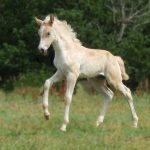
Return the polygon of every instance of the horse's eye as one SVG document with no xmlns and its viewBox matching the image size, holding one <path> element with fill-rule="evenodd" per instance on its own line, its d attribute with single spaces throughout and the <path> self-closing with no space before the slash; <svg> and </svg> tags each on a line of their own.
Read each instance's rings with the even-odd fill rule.
<svg viewBox="0 0 150 150">
<path fill-rule="evenodd" d="M 47 35 L 50 36 L 50 32 L 48 32 Z"/>
</svg>

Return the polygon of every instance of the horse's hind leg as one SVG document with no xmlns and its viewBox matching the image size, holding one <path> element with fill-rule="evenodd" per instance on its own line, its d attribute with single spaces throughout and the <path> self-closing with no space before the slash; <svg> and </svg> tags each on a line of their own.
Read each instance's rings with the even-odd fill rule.
<svg viewBox="0 0 150 150">
<path fill-rule="evenodd" d="M 110 103 L 112 99 L 114 94 L 113 93 L 107 86 L 108 85 L 101 85 L 101 89 L 100 87 L 101 91 L 101 93 L 102 93 L 104 98 L 103 101 L 103 105 L 97 120 L 96 123 L 97 128 L 101 123 L 103 123 L 106 111 L 107 111 L 109 103 Z"/>
<path fill-rule="evenodd" d="M 106 83 L 106 80 L 105 79 L 99 80 L 101 79 L 91 79 L 90 82 L 91 80 L 91 84 L 93 87 L 94 88 L 103 95 L 103 105 L 97 120 L 96 123 L 96 127 L 97 127 L 102 123 L 103 123 L 106 111 L 107 111 L 109 103 L 110 103 L 112 99 L 114 94 L 113 93 L 108 87 Z"/>
<path fill-rule="evenodd" d="M 133 100 L 130 89 L 126 87 L 123 83 L 120 83 L 116 88 L 127 98 L 129 106 L 131 111 L 133 122 L 133 127 L 136 128 L 137 128 L 138 122 L 138 118 L 134 107 Z"/>
<path fill-rule="evenodd" d="M 107 86 L 103 86 L 102 88 L 101 86 L 102 93 L 104 98 L 103 103 L 103 105 L 97 120 L 96 123 L 97 128 L 101 123 L 103 123 L 106 111 L 107 111 L 108 106 L 112 99 L 114 94 L 113 93 Z"/>
</svg>

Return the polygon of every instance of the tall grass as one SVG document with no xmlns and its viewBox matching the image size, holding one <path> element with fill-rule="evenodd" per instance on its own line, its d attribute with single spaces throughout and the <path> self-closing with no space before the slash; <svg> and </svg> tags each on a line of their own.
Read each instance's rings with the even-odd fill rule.
<svg viewBox="0 0 150 150">
<path fill-rule="evenodd" d="M 14 92 L 7 94 L 0 92 L 0 150 L 101 150 L 148 150 L 150 147 L 150 95 L 146 94 L 139 97 L 134 94 L 134 101 L 139 118 L 139 127 L 135 129 L 131 127 L 131 117 L 129 108 L 125 99 L 121 97 L 115 97 L 112 102 L 106 115 L 104 123 L 98 128 L 95 127 L 95 123 L 101 107 L 102 101 L 101 96 L 97 95 L 90 95 L 85 92 L 80 86 L 78 90 L 74 96 L 71 108 L 70 119 L 70 123 L 67 132 L 65 133 L 60 132 L 59 129 L 63 119 L 63 113 L 64 105 L 62 97 L 58 97 L 54 95 L 50 96 L 50 104 L 49 109 L 52 114 L 52 118 L 48 121 L 44 120 L 40 97 L 38 98 L 29 93 L 25 96 L 21 96 L 18 92 Z M 38 89 L 37 94 L 38 96 Z"/>
</svg>

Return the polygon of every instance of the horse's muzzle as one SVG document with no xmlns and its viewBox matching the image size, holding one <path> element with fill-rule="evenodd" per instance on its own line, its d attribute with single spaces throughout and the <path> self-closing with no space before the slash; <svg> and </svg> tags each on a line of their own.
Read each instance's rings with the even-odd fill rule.
<svg viewBox="0 0 150 150">
<path fill-rule="evenodd" d="M 39 48 L 40 53 L 44 55 L 47 55 L 47 49 L 41 48 Z"/>
</svg>

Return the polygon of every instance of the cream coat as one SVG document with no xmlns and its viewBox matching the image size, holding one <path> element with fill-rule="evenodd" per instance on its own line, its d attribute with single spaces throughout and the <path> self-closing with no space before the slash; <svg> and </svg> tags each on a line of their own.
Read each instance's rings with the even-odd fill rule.
<svg viewBox="0 0 150 150">
<path fill-rule="evenodd" d="M 47 51 L 52 43 L 55 53 L 54 64 L 58 71 L 50 78 L 45 81 L 43 93 L 43 102 L 44 114 L 47 120 L 50 114 L 48 110 L 48 97 L 49 89 L 52 85 L 52 84 L 60 81 L 66 79 L 67 83 L 67 87 L 65 97 L 65 104 L 64 119 L 63 123 L 61 127 L 61 131 L 66 131 L 66 128 L 69 123 L 69 111 L 73 93 L 76 82 L 78 78 L 87 78 L 89 82 L 94 87 L 104 95 L 104 103 L 101 111 L 96 122 L 96 126 L 99 126 L 103 122 L 106 111 L 109 103 L 113 97 L 113 93 L 111 89 L 107 86 L 106 82 L 113 88 L 120 91 L 127 99 L 131 110 L 133 121 L 133 127 L 137 127 L 138 122 L 138 118 L 135 111 L 131 94 L 130 90 L 122 82 L 122 80 L 126 80 L 129 78 L 125 71 L 124 62 L 120 57 L 112 55 L 109 51 L 104 50 L 90 49 L 83 46 L 80 41 L 76 38 L 76 34 L 73 31 L 70 25 L 67 24 L 67 22 L 58 20 L 56 17 L 51 16 L 47 16 L 44 21 L 36 18 L 37 24 L 40 25 L 39 34 L 40 38 L 39 49 L 42 53 L 46 55 Z M 103 75 L 106 79 L 100 79 L 96 77 Z"/>
</svg>

